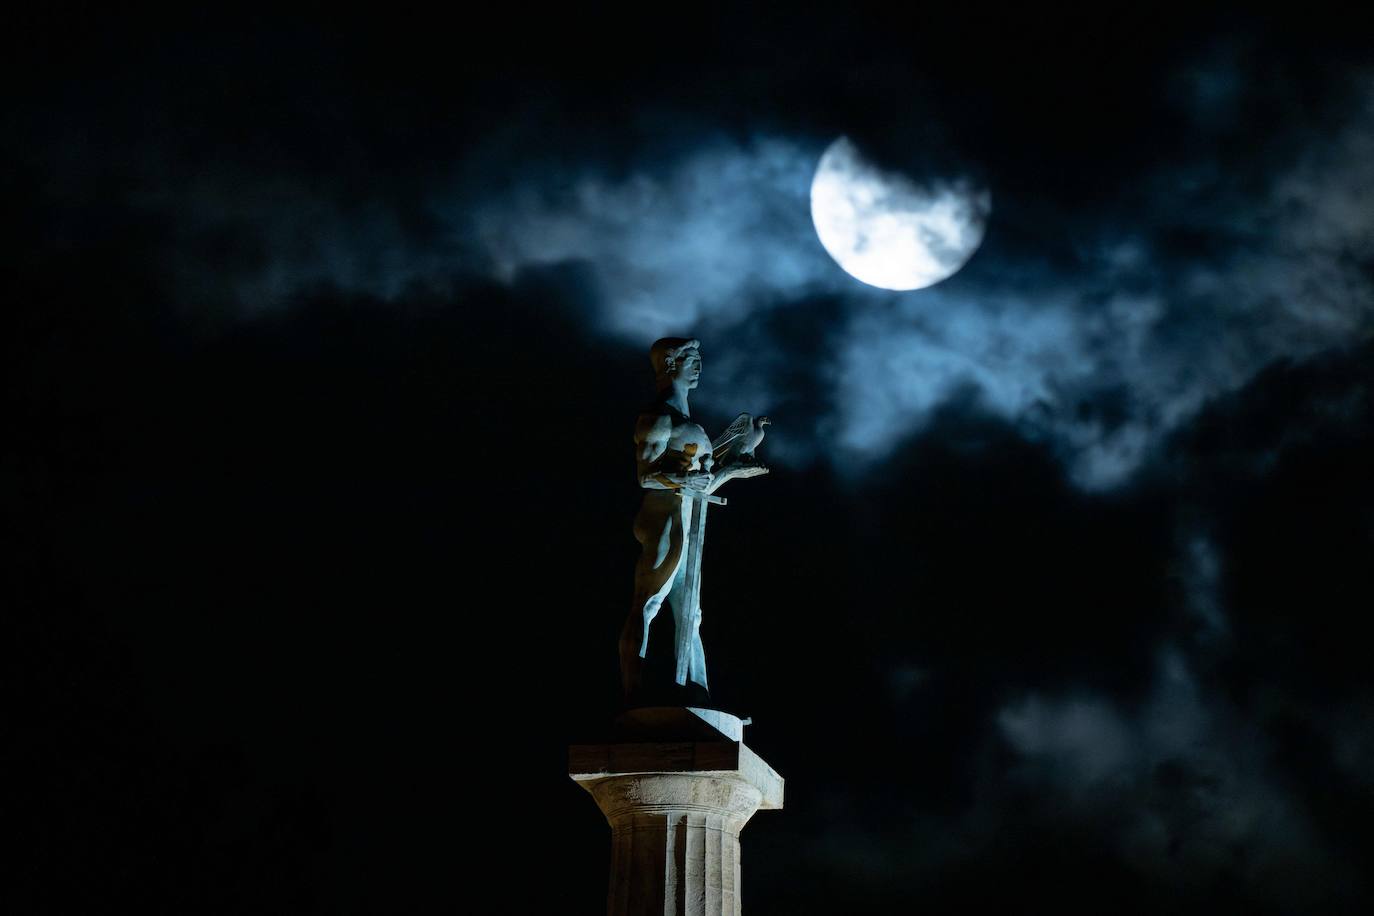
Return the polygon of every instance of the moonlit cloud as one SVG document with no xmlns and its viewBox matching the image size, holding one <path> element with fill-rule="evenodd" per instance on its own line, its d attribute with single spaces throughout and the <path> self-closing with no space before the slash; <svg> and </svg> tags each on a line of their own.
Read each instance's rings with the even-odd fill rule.
<svg viewBox="0 0 1374 916">
<path fill-rule="evenodd" d="M 744 146 L 723 142 L 708 145 L 662 171 L 642 172 L 618 181 L 591 174 L 560 176 L 556 182 L 529 181 L 509 195 L 486 200 L 458 221 L 477 242 L 500 277 L 510 279 L 523 270 L 569 262 L 584 262 L 591 267 L 604 310 L 603 327 L 608 333 L 647 343 L 669 329 L 688 331 L 700 325 L 734 325 L 752 310 L 821 290 L 840 290 L 853 283 L 823 255 L 803 203 L 818 153 L 804 144 L 778 139 L 762 139 Z"/>
<path fill-rule="evenodd" d="M 1367 272 L 1373 238 L 1374 112 L 1367 101 L 1349 114 L 1336 142 L 1311 142 L 1289 169 L 1245 194 L 1209 161 L 1164 165 L 1137 186 L 1115 189 L 1118 224 L 1083 237 L 1076 271 L 1036 264 L 1034 245 L 978 255 L 1005 261 L 1008 278 L 993 263 L 934 288 L 899 295 L 870 290 L 845 275 L 823 253 L 808 220 L 807 190 L 819 151 L 815 145 L 777 137 L 746 144 L 710 143 L 670 167 L 612 180 L 589 173 L 545 185 L 532 178 L 511 195 L 489 199 L 470 215 L 471 231 L 502 277 L 557 263 L 579 262 L 590 268 L 603 311 L 595 320 L 612 337 L 644 342 L 665 333 L 714 333 L 713 378 L 699 393 L 702 403 L 725 410 L 742 401 L 763 410 L 778 386 L 741 365 L 769 342 L 749 337 L 749 353 L 735 352 L 731 330 L 755 314 L 826 294 L 848 303 L 849 319 L 829 330 L 823 374 L 833 382 L 825 428 L 836 438 L 792 450 L 795 455 L 831 454 L 850 468 L 882 460 L 899 441 L 921 430 L 935 408 L 954 395 L 969 397 L 1052 446 L 1080 486 L 1107 489 L 1129 479 L 1166 437 L 1209 399 L 1236 389 L 1277 358 L 1301 359 L 1323 349 L 1357 342 L 1374 329 L 1374 291 Z M 1183 230 L 1208 242 L 1205 248 L 1179 250 L 1173 240 Z"/>
<path fill-rule="evenodd" d="M 1003 418 L 1059 456 L 1072 480 L 1089 490 L 1123 485 L 1208 400 L 1237 389 L 1270 364 L 1360 342 L 1374 330 L 1374 91 L 1366 88 L 1347 109 L 1332 113 L 1333 132 L 1289 128 L 1279 168 L 1256 149 L 1253 161 L 1200 144 L 1193 158 L 1159 162 L 1135 181 L 1105 189 L 1092 214 L 1042 213 L 1039 205 L 1004 194 L 987 243 L 956 277 L 930 288 L 897 294 L 856 282 L 828 257 L 811 222 L 808 191 L 827 138 L 761 134 L 745 140 L 705 133 L 695 146 L 611 171 L 587 155 L 553 166 L 522 161 L 518 150 L 482 149 L 473 154 L 483 162 L 508 164 L 506 180 L 485 184 L 469 177 L 436 186 L 420 212 L 380 193 L 348 201 L 299 181 L 145 176 L 138 206 L 172 213 L 176 244 L 166 252 L 166 274 L 182 299 L 256 315 L 277 310 L 318 285 L 393 299 L 416 287 L 451 291 L 458 274 L 511 283 L 544 271 L 585 314 L 585 323 L 609 341 L 640 346 L 664 334 L 693 334 L 709 341 L 709 375 L 697 401 L 711 412 L 773 411 L 778 399 L 804 393 L 784 376 L 795 341 L 747 331 L 759 318 L 824 299 L 840 305 L 840 317 L 814 329 L 820 339 L 806 357 L 822 387 L 809 389 L 805 421 L 778 425 L 771 438 L 773 460 L 801 464 L 823 455 L 849 470 L 872 467 L 925 427 L 934 411 L 954 396 Z M 1201 69 L 1174 88 L 1202 129 L 1224 130 L 1231 121 L 1212 109 L 1239 105 L 1249 90 L 1225 68 Z M 999 238 L 998 217 L 1022 229 Z M 1071 237 L 1073 261 L 1061 256 Z"/>
</svg>

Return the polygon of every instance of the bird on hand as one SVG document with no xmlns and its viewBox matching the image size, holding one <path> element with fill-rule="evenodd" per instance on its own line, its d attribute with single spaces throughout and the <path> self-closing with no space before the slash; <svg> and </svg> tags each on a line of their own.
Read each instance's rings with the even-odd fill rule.
<svg viewBox="0 0 1374 916">
<path fill-rule="evenodd" d="M 712 452 L 718 466 L 730 464 L 752 464 L 756 462 L 755 450 L 765 437 L 765 428 L 772 422 L 767 416 L 753 417 L 747 413 L 741 413 L 713 443 Z"/>
</svg>

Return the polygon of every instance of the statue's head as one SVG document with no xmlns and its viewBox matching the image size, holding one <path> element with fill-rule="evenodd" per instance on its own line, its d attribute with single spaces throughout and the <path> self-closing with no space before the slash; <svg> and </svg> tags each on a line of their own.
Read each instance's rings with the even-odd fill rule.
<svg viewBox="0 0 1374 916">
<path fill-rule="evenodd" d="M 650 347 L 650 358 L 653 365 L 657 384 L 660 389 L 666 388 L 679 378 L 686 382 L 688 388 L 695 388 L 701 372 L 701 360 L 698 340 L 682 338 L 661 338 Z"/>
</svg>

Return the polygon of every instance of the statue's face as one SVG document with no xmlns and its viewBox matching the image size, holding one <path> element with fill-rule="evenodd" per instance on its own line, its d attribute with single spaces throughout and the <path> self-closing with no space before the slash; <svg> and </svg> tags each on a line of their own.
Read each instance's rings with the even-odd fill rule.
<svg viewBox="0 0 1374 916">
<path fill-rule="evenodd" d="M 685 352 L 678 357 L 676 361 L 675 376 L 684 380 L 690 388 L 696 388 L 701 372 L 702 364 L 699 350 L 692 349 Z"/>
</svg>

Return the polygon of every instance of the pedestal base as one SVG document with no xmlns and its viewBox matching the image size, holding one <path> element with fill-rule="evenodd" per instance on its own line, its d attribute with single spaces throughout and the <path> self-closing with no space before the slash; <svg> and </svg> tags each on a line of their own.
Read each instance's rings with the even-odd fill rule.
<svg viewBox="0 0 1374 916">
<path fill-rule="evenodd" d="M 741 912 L 739 832 L 756 810 L 782 808 L 784 780 L 738 739 L 743 727 L 732 715 L 682 709 L 659 709 L 625 724 L 632 732 L 623 743 L 570 747 L 569 766 L 571 777 L 589 791 L 612 827 L 612 856 L 608 911 L 611 916 L 737 916 Z M 686 740 L 663 740 L 675 731 Z"/>
</svg>

